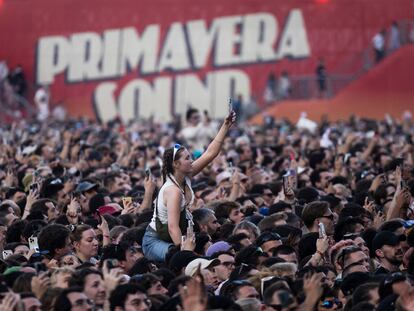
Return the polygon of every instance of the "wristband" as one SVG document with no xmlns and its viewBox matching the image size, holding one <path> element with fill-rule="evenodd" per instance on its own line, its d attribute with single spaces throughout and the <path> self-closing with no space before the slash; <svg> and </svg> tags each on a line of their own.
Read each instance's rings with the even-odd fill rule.
<svg viewBox="0 0 414 311">
<path fill-rule="evenodd" d="M 323 258 L 324 258 L 324 254 L 318 250 L 316 250 L 316 254 L 318 254 Z"/>
</svg>

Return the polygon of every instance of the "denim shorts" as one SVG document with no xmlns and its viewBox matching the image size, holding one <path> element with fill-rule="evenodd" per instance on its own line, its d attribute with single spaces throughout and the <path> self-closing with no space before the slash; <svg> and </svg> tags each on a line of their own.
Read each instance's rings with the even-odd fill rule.
<svg viewBox="0 0 414 311">
<path fill-rule="evenodd" d="M 143 252 L 146 258 L 158 262 L 165 262 L 165 257 L 169 250 L 174 244 L 164 241 L 158 238 L 156 231 L 148 224 L 143 238 L 142 247 Z"/>
</svg>

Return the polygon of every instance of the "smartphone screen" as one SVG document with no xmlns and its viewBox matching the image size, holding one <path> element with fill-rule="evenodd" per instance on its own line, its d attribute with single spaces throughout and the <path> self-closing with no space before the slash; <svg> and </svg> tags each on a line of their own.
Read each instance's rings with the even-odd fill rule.
<svg viewBox="0 0 414 311">
<path fill-rule="evenodd" d="M 326 234 L 325 227 L 323 223 L 319 223 L 319 234 L 320 238 L 322 238 L 326 236 Z"/>
<path fill-rule="evenodd" d="M 132 203 L 132 197 L 122 197 L 123 207 L 125 208 Z"/>
</svg>

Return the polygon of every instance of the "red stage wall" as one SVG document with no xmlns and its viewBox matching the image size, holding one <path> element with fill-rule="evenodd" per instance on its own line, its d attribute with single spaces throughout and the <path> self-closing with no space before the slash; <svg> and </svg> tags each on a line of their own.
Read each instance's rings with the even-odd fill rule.
<svg viewBox="0 0 414 311">
<path fill-rule="evenodd" d="M 63 101 L 71 114 L 92 116 L 107 120 L 119 114 L 125 121 L 140 115 L 146 117 L 154 113 L 157 118 L 165 120 L 173 113 L 183 113 L 188 105 L 209 110 L 213 116 L 223 116 L 227 110 L 227 97 L 241 94 L 245 97 L 262 94 L 269 72 L 275 72 L 278 76 L 282 70 L 288 70 L 290 74 L 313 74 L 319 57 L 324 57 L 329 72 L 354 72 L 361 63 L 355 62 L 370 44 L 372 37 L 380 28 L 389 27 L 391 21 L 413 19 L 413 0 L 289 0 L 242 1 L 238 0 L 177 0 L 173 1 L 159 0 L 35 0 L 5 0 L 0 7 L 0 59 L 8 60 L 9 68 L 21 63 L 32 85 L 50 84 L 54 102 Z"/>
</svg>

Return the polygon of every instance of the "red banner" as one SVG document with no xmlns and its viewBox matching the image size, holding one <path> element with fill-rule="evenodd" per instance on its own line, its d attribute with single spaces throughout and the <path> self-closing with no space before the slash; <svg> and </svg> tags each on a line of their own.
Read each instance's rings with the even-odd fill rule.
<svg viewBox="0 0 414 311">
<path fill-rule="evenodd" d="M 329 72 L 340 73 L 345 70 L 357 70 L 360 63 L 352 61 L 361 57 L 361 52 L 370 46 L 373 35 L 381 29 L 389 27 L 392 21 L 413 19 L 413 0 L 390 1 L 386 0 L 292 0 L 288 1 L 280 0 L 243 1 L 239 0 L 177 0 L 173 1 L 99 0 L 5 0 L 0 7 L 0 59 L 6 59 L 10 68 L 21 63 L 32 85 L 50 85 L 53 102 L 63 102 L 71 115 L 85 115 L 107 120 L 119 115 L 126 121 L 137 116 L 147 117 L 153 115 L 162 120 L 168 120 L 173 113 L 183 113 L 189 105 L 208 110 L 213 116 L 223 116 L 227 110 L 226 100 L 231 96 L 241 95 L 245 100 L 263 93 L 269 73 L 273 72 L 277 75 L 286 70 L 291 74 L 313 74 L 319 57 L 323 57 Z"/>
</svg>

